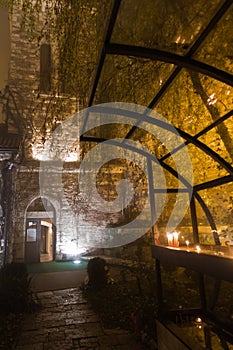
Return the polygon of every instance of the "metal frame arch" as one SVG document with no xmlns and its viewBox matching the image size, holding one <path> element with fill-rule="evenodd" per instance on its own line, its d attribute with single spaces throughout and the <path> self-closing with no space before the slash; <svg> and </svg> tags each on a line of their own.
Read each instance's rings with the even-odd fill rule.
<svg viewBox="0 0 233 350">
<path fill-rule="evenodd" d="M 194 196 L 197 200 L 201 206 L 206 216 L 212 230 L 216 231 L 217 229 L 214 219 L 205 203 L 200 195 L 195 191 L 193 191 L 193 186 L 185 179 L 180 175 L 172 168 L 167 164 L 161 161 L 151 154 L 147 154 L 144 150 L 139 150 L 135 147 L 131 145 L 124 144 L 124 147 L 131 150 L 144 155 L 144 156 L 152 162 L 156 159 L 162 167 L 168 171 L 171 175 L 175 177 L 185 185 L 189 194 Z M 114 140 L 109 140 L 109 143 L 114 145 L 123 146 L 121 145 L 123 144 L 118 141 Z M 216 244 L 219 244 L 218 240 L 217 242 L 216 240 Z M 153 179 L 153 174 L 151 174 L 151 175 Z"/>
<path fill-rule="evenodd" d="M 192 136 L 186 132 L 174 126 L 168 122 L 167 123 L 154 117 L 151 117 L 145 114 L 150 109 L 146 109 L 143 115 L 143 122 L 148 122 L 148 124 L 155 125 L 161 128 L 171 132 L 174 134 L 175 130 L 180 136 L 188 141 L 197 147 L 210 156 L 224 168 L 229 172 L 229 174 L 233 175 L 233 167 L 214 151 L 209 147 L 194 136 Z M 131 130 L 136 130 L 139 126 L 142 121 L 140 120 L 141 114 L 132 111 L 128 111 L 124 109 L 120 109 L 119 108 L 116 110 L 112 107 L 104 105 L 91 106 L 93 111 L 100 111 L 103 113 L 119 114 L 119 110 L 121 111 L 121 115 L 134 119 L 138 119 L 137 124 L 133 126 Z M 93 137 L 92 141 L 98 142 L 98 138 Z M 123 138 L 129 139 L 129 133 Z M 83 140 L 86 138 L 84 137 L 81 139 Z"/>
<path fill-rule="evenodd" d="M 159 50 L 153 52 L 151 48 L 147 53 L 149 54 L 153 54 L 155 60 L 155 54 L 162 60 L 171 62 L 176 64 L 177 66 L 166 80 L 163 85 L 154 97 L 148 106 L 148 108 L 154 108 L 157 103 L 166 92 L 181 70 L 185 67 L 207 74 L 230 85 L 233 85 L 233 76 L 224 71 L 213 68 L 214 73 L 211 72 L 212 67 L 199 61 L 193 60 L 193 56 L 217 24 L 223 17 L 232 5 L 232 0 L 225 0 L 205 28 L 199 35 L 196 40 L 188 51 L 184 56 L 175 55 Z M 102 70 L 107 53 L 111 54 L 110 50 L 116 50 L 114 54 L 119 54 L 119 48 L 123 49 L 123 46 L 113 46 L 116 44 L 110 44 L 111 37 L 121 3 L 121 0 L 115 0 L 106 35 L 104 41 L 100 58 L 90 96 L 88 106 L 92 106 Z M 227 170 L 232 175 L 233 169 L 231 165 L 210 148 L 196 139 L 202 134 L 210 129 L 208 127 L 194 137 L 180 130 L 177 130 L 181 136 L 185 138 L 184 146 L 189 143 L 193 144 L 210 156 Z M 201 205 L 207 217 L 211 227 L 214 229 L 216 228 L 214 221 L 208 208 L 196 190 L 194 185 L 194 190 L 193 194 Z M 85 136 L 83 136 L 82 140 L 98 142 L 106 141 L 105 139 Z M 220 119 L 212 124 L 213 127 L 224 120 Z M 159 159 L 161 165 L 166 158 Z M 136 54 L 138 55 L 142 54 L 142 51 Z M 171 156 L 168 153 L 166 157 Z M 220 181 L 226 182 L 224 179 Z"/>
</svg>

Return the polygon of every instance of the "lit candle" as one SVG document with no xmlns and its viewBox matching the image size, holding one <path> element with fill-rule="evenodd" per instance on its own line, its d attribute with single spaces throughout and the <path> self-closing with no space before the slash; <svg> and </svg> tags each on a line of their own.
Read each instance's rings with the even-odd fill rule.
<svg viewBox="0 0 233 350">
<path fill-rule="evenodd" d="M 195 322 L 198 328 L 201 329 L 202 327 L 202 319 L 199 317 L 198 316 L 195 320 Z"/>
<path fill-rule="evenodd" d="M 185 242 L 188 249 L 189 245 L 189 240 L 187 240 Z"/>
<path fill-rule="evenodd" d="M 169 246 L 173 246 L 173 234 L 171 233 L 167 233 L 168 245 Z"/>
<path fill-rule="evenodd" d="M 179 234 L 176 230 L 173 234 L 173 241 L 174 247 L 179 247 L 179 243 L 178 238 Z"/>
<path fill-rule="evenodd" d="M 196 246 L 197 253 L 200 253 L 201 249 L 199 245 Z"/>
</svg>

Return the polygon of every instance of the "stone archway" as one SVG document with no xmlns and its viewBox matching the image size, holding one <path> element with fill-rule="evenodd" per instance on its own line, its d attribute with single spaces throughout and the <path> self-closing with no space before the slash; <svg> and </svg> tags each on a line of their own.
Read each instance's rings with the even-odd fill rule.
<svg viewBox="0 0 233 350">
<path fill-rule="evenodd" d="M 25 262 L 27 263 L 46 262 L 55 260 L 56 246 L 56 232 L 55 225 L 53 224 L 55 217 L 55 211 L 53 206 L 47 199 L 43 198 L 43 202 L 40 196 L 31 202 L 27 209 L 26 214 L 25 239 Z M 43 204 L 46 200 L 46 208 L 50 211 L 46 211 Z"/>
</svg>

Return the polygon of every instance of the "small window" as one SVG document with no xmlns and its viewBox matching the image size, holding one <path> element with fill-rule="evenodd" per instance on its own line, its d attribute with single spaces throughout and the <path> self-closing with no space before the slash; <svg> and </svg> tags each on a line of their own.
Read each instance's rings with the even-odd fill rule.
<svg viewBox="0 0 233 350">
<path fill-rule="evenodd" d="M 51 46 L 48 44 L 42 44 L 40 48 L 40 92 L 45 93 L 47 93 L 51 91 L 51 74 L 52 70 L 51 55 Z"/>
</svg>

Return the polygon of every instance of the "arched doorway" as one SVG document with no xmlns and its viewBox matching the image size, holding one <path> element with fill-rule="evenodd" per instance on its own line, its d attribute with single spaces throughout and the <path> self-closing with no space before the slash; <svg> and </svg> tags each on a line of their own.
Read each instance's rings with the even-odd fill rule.
<svg viewBox="0 0 233 350">
<path fill-rule="evenodd" d="M 45 199 L 37 198 L 30 204 L 27 210 L 26 215 L 25 245 L 25 262 L 28 263 L 44 262 L 53 261 L 55 257 L 56 245 L 56 238 L 55 225 L 52 223 L 55 218 L 55 213 L 54 208 L 50 202 Z M 45 210 L 43 202 L 46 201 L 46 207 L 48 211 Z"/>
</svg>

